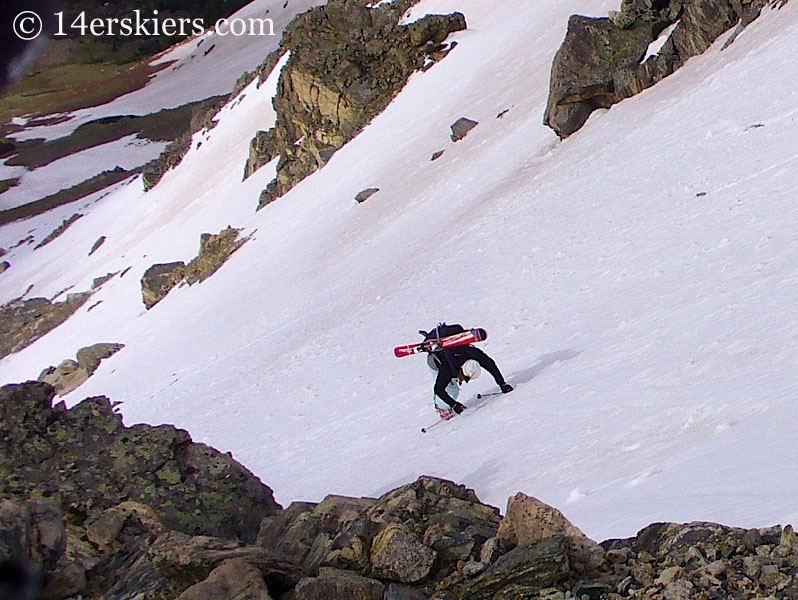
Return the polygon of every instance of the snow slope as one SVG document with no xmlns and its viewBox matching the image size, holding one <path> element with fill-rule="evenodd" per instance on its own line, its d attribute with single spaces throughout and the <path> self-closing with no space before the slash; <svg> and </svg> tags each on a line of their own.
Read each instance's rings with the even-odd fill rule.
<svg viewBox="0 0 798 600">
<path fill-rule="evenodd" d="M 541 124 L 551 63 L 571 13 L 604 15 L 618 4 L 607 0 L 543 0 L 521 7 L 509 0 L 423 0 L 406 19 L 428 12 L 463 11 L 470 28 L 453 36 L 459 45 L 443 62 L 412 78 L 405 90 L 362 134 L 289 194 L 255 214 L 258 193 L 274 175 L 273 163 L 241 183 L 250 136 L 269 126 L 276 73 L 260 89 L 254 83 L 221 112 L 216 129 L 197 135 L 188 157 L 147 195 L 135 180 L 88 204 L 83 219 L 36 253 L 24 244 L 5 257 L 13 267 L 1 275 L 0 302 L 24 294 L 52 297 L 69 286 L 86 290 L 95 276 L 131 268 L 102 287 L 85 310 L 24 351 L 0 361 L 0 383 L 26 380 L 90 343 L 112 341 L 127 344 L 66 402 L 102 393 L 120 402 L 126 422 L 175 423 L 200 440 L 232 453 L 274 489 L 278 501 L 319 500 L 326 494 L 375 495 L 429 473 L 474 487 L 482 500 L 500 507 L 518 490 L 554 504 L 593 539 L 631 535 L 654 520 L 710 520 L 747 527 L 796 522 L 795 418 L 798 393 L 798 237 L 795 232 L 798 149 L 797 65 L 784 50 L 797 43 L 798 4 L 768 10 L 722 53 L 719 44 L 655 87 L 591 119 L 583 129 L 562 143 Z M 482 345 L 518 389 L 480 404 L 474 396 L 494 387 L 486 374 L 462 391 L 470 412 L 421 434 L 420 428 L 435 423 L 430 376 L 422 358 L 395 359 L 390 349 L 443 320 L 487 328 L 490 337 Z M 194 257 L 200 232 L 216 232 L 230 224 L 254 236 L 218 273 L 202 284 L 177 289 L 149 312 L 140 301 L 139 278 L 150 264 Z M 0 246 L 7 248 L 29 234 L 42 238 L 70 212 L 64 207 L 46 216 L 0 228 Z M 463 115 L 481 122 L 465 140 L 452 144 L 448 126 Z M 354 203 L 353 196 L 366 187 L 381 188 L 365 204 Z M 109 238 L 90 258 L 87 252 L 100 234 Z"/>
<path fill-rule="evenodd" d="M 230 35 L 223 29 L 224 35 L 218 34 L 209 22 L 205 34 L 191 38 L 156 57 L 151 64 L 164 66 L 146 86 L 100 106 L 86 108 L 70 114 L 70 118 L 56 124 L 27 128 L 11 136 L 19 141 L 37 138 L 50 140 L 68 135 L 81 125 L 105 117 L 120 115 L 146 115 L 167 108 L 173 108 L 212 97 L 231 93 L 239 77 L 255 70 L 269 53 L 278 49 L 282 30 L 296 15 L 324 2 L 324 0 L 256 0 L 230 16 L 229 20 L 272 19 L 274 35 Z M 132 169 L 158 157 L 166 144 L 126 138 L 63 159 L 28 173 L 23 168 L 0 165 L 0 180 L 21 177 L 19 185 L 0 195 L 0 210 L 14 208 L 78 184 L 104 171 L 119 167 Z"/>
</svg>

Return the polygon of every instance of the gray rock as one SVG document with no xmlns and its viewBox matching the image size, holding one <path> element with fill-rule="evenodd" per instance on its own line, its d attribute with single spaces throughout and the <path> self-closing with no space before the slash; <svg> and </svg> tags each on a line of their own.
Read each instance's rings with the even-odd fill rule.
<svg viewBox="0 0 798 600">
<path fill-rule="evenodd" d="M 100 236 L 95 242 L 90 250 L 89 255 L 90 256 L 98 250 L 106 240 L 106 236 Z"/>
<path fill-rule="evenodd" d="M 8 261 L 3 261 L 1 262 L 0 263 L 0 273 L 2 273 L 9 269 L 11 265 Z"/>
<path fill-rule="evenodd" d="M 358 193 L 355 197 L 356 202 L 361 203 L 365 202 L 367 200 L 375 194 L 381 190 L 375 187 L 373 188 L 369 188 L 365 189 Z"/>
<path fill-rule="evenodd" d="M 652 39 L 651 25 L 621 29 L 605 18 L 592 18 L 575 15 L 569 19 L 566 38 L 555 56 L 552 68 L 549 95 L 544 122 L 561 137 L 566 137 L 580 128 L 595 109 L 606 108 L 620 100 L 615 91 L 614 77 L 617 71 L 638 65 Z"/>
<path fill-rule="evenodd" d="M 457 142 L 465 138 L 471 130 L 475 128 L 478 124 L 478 122 L 465 117 L 462 117 L 451 125 L 451 138 L 453 142 Z"/>
<path fill-rule="evenodd" d="M 108 399 L 101 397 L 87 399 L 68 410 L 61 403 L 52 408 L 54 389 L 44 382 L 0 387 L 0 457 L 0 476 L 4 493 L 22 497 L 35 491 L 57 497 L 63 513 L 81 515 L 81 523 L 128 499 L 151 507 L 167 527 L 183 531 L 254 542 L 260 520 L 281 512 L 271 490 L 229 456 L 202 444 L 193 443 L 186 432 L 173 427 L 140 425 L 125 428 Z"/>
<path fill-rule="evenodd" d="M 594 110 L 610 106 L 653 85 L 679 68 L 690 58 L 702 53 L 722 34 L 740 22 L 744 26 L 756 19 L 769 0 L 709 0 L 658 2 L 647 0 L 623 0 L 620 12 L 612 12 L 609 19 L 596 19 L 573 15 L 569 21 L 566 37 L 553 62 L 549 96 L 544 120 L 562 139 L 578 130 Z M 658 54 L 641 63 L 649 44 L 678 19 L 678 24 Z"/>
</svg>

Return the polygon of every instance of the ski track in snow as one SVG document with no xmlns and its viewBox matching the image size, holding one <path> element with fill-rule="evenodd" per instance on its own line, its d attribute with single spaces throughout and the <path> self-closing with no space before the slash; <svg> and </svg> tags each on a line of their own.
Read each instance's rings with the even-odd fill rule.
<svg viewBox="0 0 798 600">
<path fill-rule="evenodd" d="M 402 94 L 326 167 L 256 214 L 257 195 L 274 176 L 273 163 L 241 183 L 250 138 L 272 122 L 276 73 L 260 87 L 253 83 L 220 112 L 216 129 L 195 135 L 192 152 L 147 195 L 137 179 L 79 203 L 87 213 L 54 242 L 35 252 L 25 243 L 4 256 L 13 266 L 1 276 L 0 303 L 21 295 L 52 297 L 66 289 L 85 290 L 96 276 L 131 269 L 108 283 L 68 322 L 25 350 L 0 361 L 0 382 L 20 382 L 99 340 L 123 342 L 126 349 L 102 363 L 95 376 L 65 400 L 70 404 L 100 393 L 120 402 L 126 422 L 173 423 L 240 460 L 274 490 L 278 501 L 319 500 L 328 493 L 375 496 L 427 473 L 474 487 L 481 500 L 500 507 L 519 490 L 557 506 L 593 539 L 628 536 L 655 520 L 712 520 L 739 526 L 763 526 L 795 520 L 795 406 L 798 395 L 798 238 L 796 234 L 796 65 L 782 51 L 796 40 L 798 5 L 768 10 L 721 53 L 720 43 L 650 90 L 593 116 L 582 130 L 562 143 L 542 124 L 550 67 L 571 13 L 605 15 L 618 2 L 545 0 L 523 8 L 508 0 L 422 0 L 405 19 L 460 9 L 470 24 L 447 59 L 413 76 Z M 482 344 L 517 390 L 478 401 L 475 394 L 495 388 L 487 374 L 462 391 L 472 413 L 419 433 L 434 421 L 432 381 L 422 357 L 394 358 L 391 349 L 441 320 L 486 328 L 490 337 Z M 216 275 L 199 285 L 178 288 L 149 312 L 140 301 L 139 277 L 152 263 L 192 259 L 202 232 L 216 233 L 229 224 L 253 236 Z M 29 234 L 40 240 L 76 209 L 74 205 L 0 228 L 0 247 L 9 248 Z M 457 145 L 449 140 L 449 125 L 462 115 L 481 123 Z M 352 198 L 367 186 L 381 191 L 360 206 Z M 101 234 L 108 239 L 90 258 L 87 251 Z"/>
</svg>

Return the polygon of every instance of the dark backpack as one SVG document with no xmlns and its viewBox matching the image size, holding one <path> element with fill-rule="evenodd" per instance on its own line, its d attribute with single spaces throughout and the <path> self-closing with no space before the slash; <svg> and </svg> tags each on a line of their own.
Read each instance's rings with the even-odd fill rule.
<svg viewBox="0 0 798 600">
<path fill-rule="evenodd" d="M 440 339 L 467 331 L 459 324 L 446 324 L 445 322 L 440 324 L 428 332 L 422 330 L 418 331 L 424 336 L 425 341 L 431 339 Z"/>
</svg>

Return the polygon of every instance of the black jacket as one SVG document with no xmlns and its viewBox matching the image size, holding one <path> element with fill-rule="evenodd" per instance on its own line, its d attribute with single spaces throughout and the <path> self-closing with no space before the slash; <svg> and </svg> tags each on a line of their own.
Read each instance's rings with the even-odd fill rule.
<svg viewBox="0 0 798 600">
<path fill-rule="evenodd" d="M 468 360 L 474 360 L 479 363 L 482 368 L 491 374 L 499 387 L 505 383 L 504 379 L 494 360 L 477 347 L 469 345 L 467 346 L 460 346 L 434 352 L 433 355 L 438 366 L 438 373 L 434 388 L 435 395 L 442 399 L 448 406 L 453 406 L 457 402 L 445 391 L 451 380 L 458 377 L 460 368 Z"/>
</svg>

